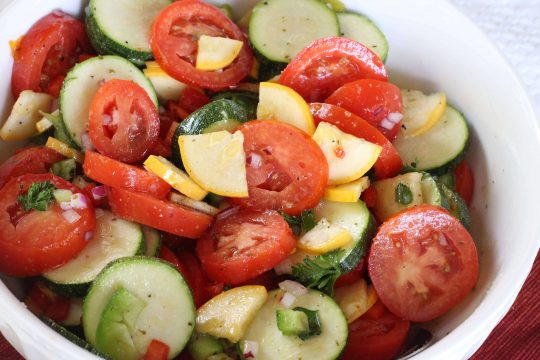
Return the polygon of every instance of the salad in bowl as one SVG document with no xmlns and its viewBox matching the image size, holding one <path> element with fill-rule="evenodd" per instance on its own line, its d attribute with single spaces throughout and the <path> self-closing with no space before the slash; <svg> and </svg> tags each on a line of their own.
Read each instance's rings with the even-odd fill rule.
<svg viewBox="0 0 540 360">
<path fill-rule="evenodd" d="M 473 207 L 476 169 L 467 159 L 479 157 L 465 107 L 458 107 L 444 88 L 427 91 L 406 82 L 394 82 L 385 61 L 392 59 L 392 44 L 376 21 L 338 1 L 302 0 L 263 0 L 241 8 L 197 0 L 117 2 L 90 0 L 79 18 L 59 8 L 41 16 L 24 34 L 10 42 L 13 60 L 10 89 L 14 102 L 0 131 L 3 142 L 24 142 L 0 166 L 0 273 L 22 281 L 20 296 L 27 308 L 54 331 L 93 354 L 108 359 L 398 359 L 416 354 L 442 336 L 437 328 L 458 307 L 467 306 L 482 269 Z"/>
</svg>

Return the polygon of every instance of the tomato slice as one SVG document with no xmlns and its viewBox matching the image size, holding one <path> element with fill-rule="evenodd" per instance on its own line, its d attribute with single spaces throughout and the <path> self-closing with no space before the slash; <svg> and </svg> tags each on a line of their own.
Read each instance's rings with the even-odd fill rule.
<svg viewBox="0 0 540 360">
<path fill-rule="evenodd" d="M 14 62 L 12 70 L 12 93 L 16 99 L 23 90 L 29 89 L 38 92 L 46 92 L 51 81 L 61 75 L 65 75 L 70 68 L 77 62 L 79 55 L 83 52 L 92 52 L 92 48 L 86 35 L 84 24 L 80 21 L 61 11 L 55 11 L 37 21 L 24 36 L 14 55 Z"/>
<path fill-rule="evenodd" d="M 54 150 L 44 147 L 30 147 L 21 150 L 4 162 L 0 167 L 0 189 L 12 178 L 27 174 L 34 174 L 47 173 L 53 163 L 63 160 L 65 157 Z"/>
<path fill-rule="evenodd" d="M 192 210 L 170 202 L 161 200 L 147 194 L 134 192 L 115 188 L 109 188 L 109 202 L 112 212 L 121 217 L 127 220 L 136 222 L 141 224 L 177 235 L 189 238 L 196 238 L 200 237 L 210 224 L 212 220 L 211 216 Z"/>
<path fill-rule="evenodd" d="M 240 210 L 236 208 L 230 208 L 217 215 L 214 225 L 197 243 L 197 254 L 207 275 L 214 281 L 233 285 L 245 282 L 271 269 L 289 256 L 294 249 L 296 244 L 295 238 L 287 223 L 277 211 L 269 210 L 263 212 L 248 210 Z"/>
<path fill-rule="evenodd" d="M 366 271 L 366 261 L 364 256 L 358 264 L 354 269 L 338 277 L 336 281 L 334 286 L 335 288 L 345 286 L 351 285 L 355 283 L 364 278 Z"/>
<path fill-rule="evenodd" d="M 178 105 L 183 109 L 191 113 L 197 110 L 208 103 L 212 100 L 201 90 L 193 87 L 186 87 L 182 92 L 178 101 Z"/>
<path fill-rule="evenodd" d="M 390 140 L 394 140 L 398 133 L 401 125 L 402 113 L 402 99 L 400 89 L 396 86 L 390 83 L 371 79 L 364 79 L 348 83 L 339 88 L 328 97 L 325 102 L 339 106 L 357 115 L 366 120 L 374 126 Z"/>
<path fill-rule="evenodd" d="M 80 189 L 66 181 L 52 174 L 28 174 L 10 180 L 0 191 L 0 220 L 0 271 L 8 275 L 17 276 L 31 276 L 40 274 L 66 262 L 79 253 L 86 246 L 88 234 L 93 232 L 95 227 L 95 219 L 94 210 L 91 205 L 84 209 L 73 209 L 80 218 L 71 223 L 62 216 L 63 212 L 58 203 L 52 202 L 46 211 L 31 210 L 25 213 L 17 202 L 17 197 L 27 192 L 32 183 L 49 181 L 58 189 L 66 189 L 76 193 L 82 193 Z"/>
<path fill-rule="evenodd" d="M 419 322 L 431 320 L 443 314 L 463 299 L 470 291 L 476 282 L 478 274 L 478 260 L 476 248 L 471 236 L 458 220 L 442 208 L 426 205 L 422 205 L 405 210 L 384 222 L 373 240 L 368 260 L 369 273 L 376 291 L 380 299 L 393 313 L 402 318 Z"/>
<path fill-rule="evenodd" d="M 89 109 L 89 135 L 95 148 L 105 155 L 124 162 L 132 163 L 143 159 L 155 144 L 159 137 L 160 121 L 157 109 L 144 89 L 131 80 L 111 79 L 99 88 L 93 99 Z"/>
<path fill-rule="evenodd" d="M 44 315 L 56 322 L 62 322 L 68 318 L 71 305 L 70 299 L 57 294 L 48 289 L 42 282 L 37 282 L 33 284 L 28 296 L 25 300 L 25 304 L 29 309 L 33 313 L 38 316 Z"/>
<path fill-rule="evenodd" d="M 347 345 L 342 360 L 390 360 L 396 357 L 399 353 L 405 341 L 410 326 L 409 321 L 400 319 L 387 310 L 379 300 L 371 309 L 358 319 L 349 325 L 349 336 Z"/>
<path fill-rule="evenodd" d="M 246 168 L 249 198 L 235 198 L 230 200 L 241 206 L 258 210 L 273 209 L 283 211 L 291 215 L 297 215 L 306 209 L 313 208 L 323 196 L 328 179 L 328 165 L 325 157 L 317 144 L 305 133 L 287 124 L 271 121 L 258 120 L 245 123 L 239 129 L 244 134 L 244 150 L 246 154 L 247 164 Z"/>
<path fill-rule="evenodd" d="M 472 199 L 473 192 L 474 186 L 474 179 L 472 171 L 467 163 L 464 159 L 455 169 L 455 187 L 457 192 L 463 199 L 468 206 Z"/>
<path fill-rule="evenodd" d="M 86 151 L 83 166 L 83 170 L 86 176 L 100 183 L 116 188 L 121 188 L 138 192 L 148 193 L 158 198 L 164 199 L 170 191 L 171 187 L 159 177 L 136 166 L 125 164 L 121 162 L 91 151 Z"/>
<path fill-rule="evenodd" d="M 401 171 L 403 164 L 398 152 L 389 140 L 376 128 L 362 118 L 338 106 L 321 103 L 311 103 L 310 108 L 316 124 L 323 122 L 327 122 L 336 126 L 345 132 L 379 145 L 382 146 L 382 150 L 377 161 L 374 166 L 375 174 L 381 179 L 392 177 L 396 175 Z"/>
<path fill-rule="evenodd" d="M 253 62 L 253 54 L 245 35 L 221 10 L 214 6 L 197 0 L 184 0 L 182 1 L 174 2 L 161 11 L 154 23 L 151 30 L 150 42 L 151 48 L 156 60 L 163 69 L 175 79 L 193 86 L 216 90 L 234 85 L 246 77 L 250 72 Z M 198 40 L 203 35 L 225 37 L 241 41 L 245 44 L 233 63 L 221 71 L 205 71 L 196 69 L 194 65 L 196 60 Z"/>
<path fill-rule="evenodd" d="M 323 100 L 344 84 L 355 80 L 367 78 L 388 81 L 386 69 L 382 61 L 369 49 L 357 41 L 339 37 L 327 37 L 314 41 L 299 53 L 281 74 L 280 83 L 290 87 L 296 91 L 309 102 L 318 102 Z"/>
<path fill-rule="evenodd" d="M 167 344 L 153 338 L 149 345 L 143 358 L 143 360 L 167 360 L 169 356 L 170 348 Z"/>
</svg>

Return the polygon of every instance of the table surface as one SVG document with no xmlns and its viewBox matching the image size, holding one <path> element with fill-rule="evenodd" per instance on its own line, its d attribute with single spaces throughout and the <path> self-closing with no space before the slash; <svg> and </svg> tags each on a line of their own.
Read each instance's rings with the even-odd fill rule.
<svg viewBox="0 0 540 360">
<path fill-rule="evenodd" d="M 538 114 L 540 113 L 540 0 L 452 0 L 459 8 L 485 31 L 494 41 L 515 68 L 522 79 L 532 99 Z M 509 360 L 519 360 L 540 359 L 540 254 L 536 259 L 534 266 L 517 299 L 507 315 L 494 330 L 479 350 L 473 355 L 472 360 L 504 359 Z M 10 345 L 0 334 L 0 360 L 18 360 L 23 359 Z M 10 1 L 0 0 L 0 9 Z"/>
</svg>

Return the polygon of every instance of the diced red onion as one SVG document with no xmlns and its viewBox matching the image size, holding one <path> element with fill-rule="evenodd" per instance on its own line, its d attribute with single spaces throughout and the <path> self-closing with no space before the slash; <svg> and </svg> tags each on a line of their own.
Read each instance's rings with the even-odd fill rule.
<svg viewBox="0 0 540 360">
<path fill-rule="evenodd" d="M 99 200 L 105 198 L 107 195 L 107 191 L 106 187 L 102 185 L 103 186 L 98 186 L 94 188 L 91 190 L 92 196 L 94 200 Z"/>
<path fill-rule="evenodd" d="M 88 208 L 89 204 L 89 200 L 88 199 L 84 194 L 77 193 L 72 195 L 71 200 L 71 207 L 74 209 L 83 209 Z"/>
<path fill-rule="evenodd" d="M 296 299 L 296 297 L 292 294 L 288 292 L 285 292 L 282 297 L 280 301 L 281 304 L 286 308 L 290 308 L 295 301 Z"/>
<path fill-rule="evenodd" d="M 100 218 L 101 217 L 105 214 L 105 211 L 103 209 L 97 208 L 95 210 L 95 215 L 96 219 Z"/>
<path fill-rule="evenodd" d="M 216 221 L 222 219 L 226 218 L 232 215 L 237 213 L 239 210 L 239 208 L 234 206 L 232 207 L 230 207 L 223 210 L 216 215 Z"/>
<path fill-rule="evenodd" d="M 279 288 L 284 291 L 296 296 L 300 296 L 304 295 L 308 293 L 308 289 L 301 284 L 297 282 L 290 280 L 286 280 L 280 283 L 279 284 Z"/>
<path fill-rule="evenodd" d="M 89 231 L 84 234 L 84 240 L 87 241 L 91 240 L 93 238 L 94 234 L 92 231 Z"/>
<path fill-rule="evenodd" d="M 59 204 L 62 210 L 67 211 L 65 210 L 70 210 L 72 209 L 71 202 L 62 202 Z"/>
<path fill-rule="evenodd" d="M 62 215 L 66 221 L 67 221 L 71 224 L 77 222 L 81 217 L 78 213 L 71 209 L 63 212 Z"/>
<path fill-rule="evenodd" d="M 384 118 L 380 123 L 380 126 L 387 130 L 390 130 L 394 128 L 395 124 L 387 119 L 388 118 Z"/>
<path fill-rule="evenodd" d="M 243 357 L 246 358 L 254 358 L 257 356 L 258 352 L 259 346 L 258 342 L 246 340 L 245 342 L 244 340 Z"/>
<path fill-rule="evenodd" d="M 274 267 L 274 271 L 275 271 L 277 275 L 292 274 L 292 263 L 289 259 L 285 259 L 284 261 Z"/>
<path fill-rule="evenodd" d="M 261 166 L 262 162 L 262 157 L 258 154 L 254 152 L 252 154 L 251 152 L 247 158 L 247 165 L 252 167 L 254 168 L 258 168 Z"/>
<path fill-rule="evenodd" d="M 403 114 L 402 114 L 398 112 L 392 112 L 387 115 L 387 119 L 391 122 L 395 124 L 399 123 L 403 118 Z"/>
<path fill-rule="evenodd" d="M 447 246 L 449 245 L 445 235 L 443 233 L 439 233 L 438 235 L 438 239 L 441 246 Z"/>
<path fill-rule="evenodd" d="M 84 150 L 90 151 L 94 150 L 94 146 L 90 137 L 88 133 L 87 134 L 86 132 L 82 134 L 81 139 Z"/>
</svg>

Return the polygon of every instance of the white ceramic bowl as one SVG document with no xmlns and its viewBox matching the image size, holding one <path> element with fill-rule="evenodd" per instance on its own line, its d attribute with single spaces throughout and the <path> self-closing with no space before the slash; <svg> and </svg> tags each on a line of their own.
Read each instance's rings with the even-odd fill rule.
<svg viewBox="0 0 540 360">
<path fill-rule="evenodd" d="M 464 112 L 472 128 L 472 143 L 468 157 L 475 174 L 475 194 L 471 210 L 474 236 L 478 245 L 481 265 L 479 281 L 471 295 L 456 308 L 430 325 L 436 340 L 431 346 L 415 356 L 414 359 L 465 359 L 474 353 L 511 306 L 529 272 L 540 244 L 540 222 L 533 220 L 540 199 L 538 181 L 540 174 L 537 157 L 540 152 L 539 128 L 528 98 L 515 74 L 496 48 L 467 18 L 446 1 L 408 0 L 386 0 L 358 1 L 345 1 L 349 8 L 365 13 L 379 25 L 388 38 L 390 49 L 387 65 L 392 81 L 399 85 L 430 91 L 441 90 L 447 93 L 449 101 Z M 95 357 L 52 331 L 29 312 L 16 296 L 22 297 L 18 280 L 3 278 L 0 288 L 0 331 L 26 359 L 91 359 Z M 62 9 L 77 16 L 83 13 L 84 1 L 68 0 L 53 0 L 41 1 L 19 0 L 7 6 L 0 15 L 0 71 L 5 74 L 0 87 L 0 114 L 5 118 L 13 102 L 9 90 L 12 59 L 9 55 L 8 40 L 15 39 L 22 34 L 39 18 L 54 9 Z M 0 162 L 11 155 L 17 144 L 0 143 Z M 242 14 L 253 1 L 227 1 L 235 6 L 236 15 Z"/>
</svg>

